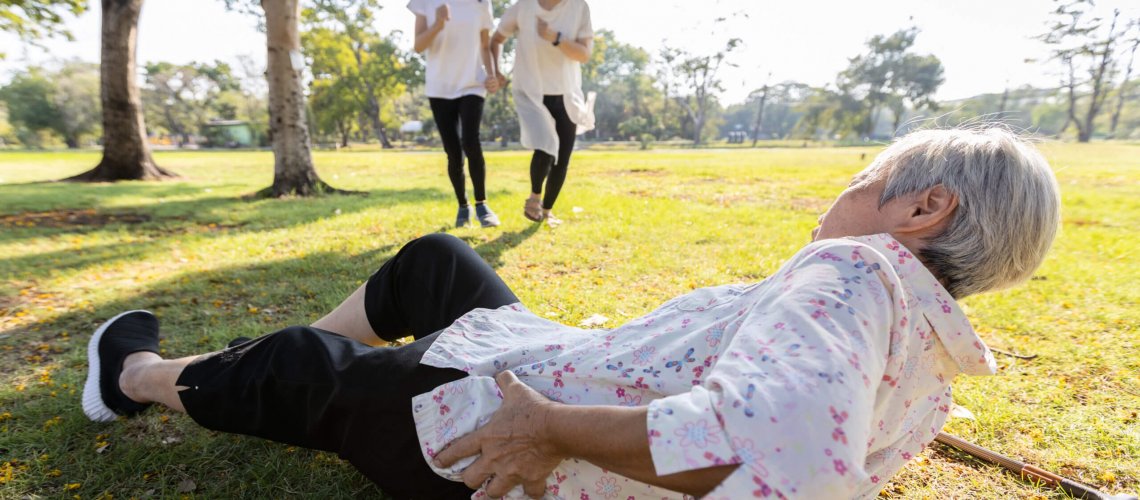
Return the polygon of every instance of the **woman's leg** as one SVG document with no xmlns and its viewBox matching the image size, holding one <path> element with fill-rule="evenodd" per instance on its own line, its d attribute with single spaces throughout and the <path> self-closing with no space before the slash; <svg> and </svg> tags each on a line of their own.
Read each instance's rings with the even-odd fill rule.
<svg viewBox="0 0 1140 500">
<path fill-rule="evenodd" d="M 531 193 L 524 205 L 524 216 L 531 221 L 539 222 L 543 220 L 544 216 L 544 212 L 541 205 L 542 198 L 543 184 L 555 161 L 554 157 L 545 152 L 537 149 L 533 154 L 530 166 L 531 189 Z"/>
<path fill-rule="evenodd" d="M 557 133 L 559 140 L 559 154 L 550 171 L 546 184 L 546 188 L 542 206 L 547 213 L 552 209 L 559 195 L 566 178 L 569 164 L 576 138 L 577 126 L 570 118 L 565 108 L 564 98 L 561 94 L 554 96 L 544 96 L 543 102 L 555 120 Z"/>
<path fill-rule="evenodd" d="M 486 172 L 485 167 L 485 161 L 480 140 L 480 128 L 484 105 L 484 98 L 476 95 L 467 95 L 458 99 L 458 111 L 462 129 L 462 149 L 466 156 L 474 193 L 474 197 L 476 204 L 482 203 L 486 200 L 485 185 Z"/>
<path fill-rule="evenodd" d="M 140 351 L 128 355 L 124 360 L 119 379 L 119 386 L 124 395 L 135 402 L 144 403 L 160 403 L 179 412 L 187 412 L 177 393 L 186 387 L 179 387 L 177 381 L 185 367 L 202 357 L 211 355 L 199 355 L 167 360 L 152 352 Z"/>
<path fill-rule="evenodd" d="M 414 240 L 406 245 L 362 286 L 332 312 L 311 325 L 372 345 L 408 336 L 420 338 L 444 328 L 474 308 L 494 309 L 519 300 L 489 265 L 463 241 L 449 235 L 436 233 Z"/>
<path fill-rule="evenodd" d="M 459 99 L 448 99 L 430 98 L 429 101 L 435 122 L 448 159 L 448 174 L 460 207 L 468 206 L 465 189 L 465 177 L 463 167 L 463 150 L 459 133 L 460 107 Z"/>
<path fill-rule="evenodd" d="M 437 233 L 410 242 L 369 279 L 367 284 L 318 324 L 359 328 L 366 323 L 369 331 L 332 332 L 312 327 L 291 327 L 223 351 L 165 361 L 153 352 L 135 352 L 126 356 L 114 378 L 123 396 L 137 403 L 160 403 L 186 413 L 203 427 L 218 431 L 250 435 L 313 449 L 331 451 L 346 459 L 388 494 L 401 498 L 462 498 L 473 493 L 462 484 L 446 480 L 433 473 L 422 458 L 410 405 L 410 398 L 467 375 L 462 371 L 421 365 L 419 361 L 443 328 L 476 307 L 497 308 L 518 300 L 486 263 L 460 239 Z M 157 346 L 158 326 L 156 321 L 131 328 L 108 327 L 100 342 L 114 343 L 117 336 L 145 337 Z M 365 334 L 388 340 L 412 334 L 418 341 L 396 348 L 376 348 L 348 337 Z"/>
<path fill-rule="evenodd" d="M 468 498 L 472 492 L 461 483 L 448 481 L 433 473 L 422 457 L 412 414 L 411 398 L 467 375 L 462 371 L 421 365 L 419 361 L 439 333 L 398 348 L 374 348 L 335 334 L 308 327 L 291 327 L 220 352 L 166 361 L 149 352 L 137 352 L 126 357 L 120 377 L 120 388 L 127 397 L 140 403 L 158 402 L 188 414 L 196 423 L 212 430 L 248 435 L 313 449 L 334 452 L 351 463 L 389 495 L 399 498 Z"/>
<path fill-rule="evenodd" d="M 543 151 L 538 150 L 534 151 L 530 165 L 531 195 L 532 199 L 541 197 L 543 190 L 543 186 L 556 160 L 555 157 Z"/>
</svg>

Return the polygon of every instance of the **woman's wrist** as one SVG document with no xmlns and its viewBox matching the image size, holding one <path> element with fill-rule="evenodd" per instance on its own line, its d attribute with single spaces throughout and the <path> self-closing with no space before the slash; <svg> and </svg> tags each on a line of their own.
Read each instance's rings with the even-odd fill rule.
<svg viewBox="0 0 1140 500">
<path fill-rule="evenodd" d="M 569 405 L 551 401 L 541 405 L 536 409 L 539 418 L 537 420 L 540 424 L 538 432 L 540 450 L 545 456 L 557 457 L 562 460 L 571 458 L 572 451 L 567 443 L 566 437 L 562 431 L 566 429 L 564 423 Z"/>
</svg>

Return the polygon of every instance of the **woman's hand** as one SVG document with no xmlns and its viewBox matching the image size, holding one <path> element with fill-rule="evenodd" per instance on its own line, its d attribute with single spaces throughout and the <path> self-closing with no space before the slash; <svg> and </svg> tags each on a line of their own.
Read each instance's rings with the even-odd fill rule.
<svg viewBox="0 0 1140 500">
<path fill-rule="evenodd" d="M 503 396 L 502 404 L 487 424 L 473 432 L 454 441 L 434 457 L 436 467 L 447 468 L 464 457 L 480 455 L 478 459 L 463 471 L 462 477 L 466 485 L 474 490 L 486 484 L 485 491 L 492 498 L 502 497 L 517 485 L 522 485 L 525 493 L 532 498 L 540 498 L 544 495 L 547 477 L 565 457 L 546 439 L 546 420 L 549 412 L 557 405 L 520 382 L 512 372 L 506 370 L 495 377 Z"/>
<path fill-rule="evenodd" d="M 536 26 L 537 32 L 540 37 L 545 40 L 552 43 L 557 39 L 557 32 L 553 31 L 549 29 L 549 23 L 538 17 Z"/>
<path fill-rule="evenodd" d="M 500 89 L 501 87 L 499 76 L 493 75 L 488 75 L 485 80 L 484 85 L 486 90 L 490 93 L 494 93 Z"/>
<path fill-rule="evenodd" d="M 440 30 L 445 24 L 446 22 L 450 21 L 450 10 L 449 5 L 445 3 L 437 7 L 435 14 L 435 27 Z"/>
</svg>

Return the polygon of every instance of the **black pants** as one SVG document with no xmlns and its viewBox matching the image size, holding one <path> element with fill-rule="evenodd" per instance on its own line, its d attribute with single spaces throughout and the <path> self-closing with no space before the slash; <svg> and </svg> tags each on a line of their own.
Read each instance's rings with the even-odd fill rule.
<svg viewBox="0 0 1140 500">
<path fill-rule="evenodd" d="M 577 135 L 577 126 L 570 118 L 567 113 L 562 95 L 545 95 L 542 102 L 555 119 L 556 129 L 559 140 L 559 149 L 557 159 L 544 151 L 535 151 L 532 158 L 530 169 L 532 193 L 543 193 L 543 181 L 547 182 L 543 199 L 543 209 L 552 209 L 558 197 L 566 178 L 570 159 Z"/>
<path fill-rule="evenodd" d="M 448 160 L 448 174 L 460 206 L 468 205 L 465 190 L 464 157 L 466 153 L 476 202 L 486 200 L 485 188 L 486 168 L 480 141 L 479 132 L 484 103 L 484 98 L 474 95 L 466 95 L 455 99 L 429 98 L 430 105 Z M 459 129 L 462 125 L 462 137 Z"/>
<path fill-rule="evenodd" d="M 462 371 L 418 364 L 441 330 L 473 308 L 497 308 L 518 300 L 492 269 L 465 243 L 449 235 L 433 234 L 408 243 L 367 281 L 365 298 L 367 315 L 374 331 L 385 340 L 412 335 L 418 340 L 400 348 L 376 348 L 312 327 L 291 327 L 198 360 L 185 368 L 176 384 L 189 388 L 179 393 L 187 412 L 198 424 L 213 430 L 255 436 L 303 447 L 333 452 L 346 459 L 387 494 L 399 498 L 468 498 L 473 492 L 463 484 L 441 478 L 429 469 L 420 451 L 410 403 L 412 397 L 466 376 Z"/>
</svg>

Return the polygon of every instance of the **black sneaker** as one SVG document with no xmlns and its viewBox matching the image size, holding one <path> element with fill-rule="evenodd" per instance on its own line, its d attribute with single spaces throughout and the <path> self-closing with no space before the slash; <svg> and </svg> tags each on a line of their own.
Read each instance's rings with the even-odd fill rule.
<svg viewBox="0 0 1140 500">
<path fill-rule="evenodd" d="M 467 226 L 470 220 L 470 206 L 462 206 L 458 208 L 456 219 L 456 223 L 455 228 L 461 228 Z"/>
<path fill-rule="evenodd" d="M 500 225 L 500 221 L 498 217 L 485 203 L 475 205 L 476 216 L 482 227 L 486 228 L 489 227 L 495 227 Z"/>
<path fill-rule="evenodd" d="M 136 310 L 122 313 L 102 324 L 94 333 L 88 344 L 88 376 L 83 390 L 82 403 L 84 412 L 92 421 L 107 422 L 115 420 L 119 415 L 134 416 L 152 405 L 135 402 L 122 393 L 119 386 L 119 378 L 124 360 L 129 354 L 142 351 L 159 353 L 159 321 L 153 314 L 147 311 Z"/>
</svg>

